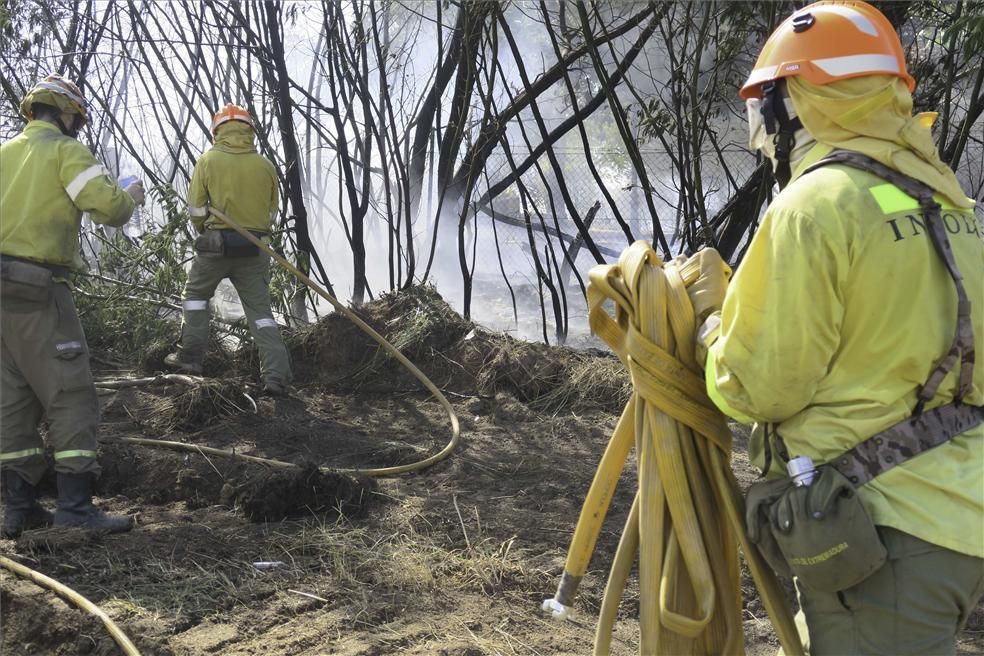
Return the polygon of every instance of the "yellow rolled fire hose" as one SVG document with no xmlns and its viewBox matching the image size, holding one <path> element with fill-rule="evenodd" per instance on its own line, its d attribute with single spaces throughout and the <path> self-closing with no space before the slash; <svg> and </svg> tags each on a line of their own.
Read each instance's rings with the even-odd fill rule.
<svg viewBox="0 0 984 656">
<path fill-rule="evenodd" d="M 637 450 L 639 486 L 615 555 L 600 612 L 594 647 L 595 656 L 609 655 L 615 617 L 635 556 L 639 553 L 639 654 L 744 654 L 738 553 L 739 545 L 786 656 L 802 656 L 804 652 L 778 580 L 745 534 L 743 501 L 729 464 L 731 437 L 725 418 L 707 396 L 702 373 L 695 360 L 696 319 L 685 288 L 696 280 L 700 268 L 696 257 L 663 263 L 647 242 L 637 242 L 625 250 L 616 265 L 595 266 L 589 273 L 588 301 L 591 330 L 607 343 L 629 369 L 634 391 L 620 418 L 584 502 L 555 598 L 544 601 L 543 609 L 557 619 L 570 618 L 578 586 L 584 576 L 616 486 L 633 444 Z M 607 301 L 615 303 L 614 319 L 604 307 Z"/>
<path fill-rule="evenodd" d="M 372 477 L 385 477 L 421 470 L 443 460 L 456 448 L 460 441 L 460 427 L 458 418 L 447 398 L 428 377 L 382 336 L 315 282 L 262 241 L 220 210 L 210 207 L 208 212 L 251 242 L 313 291 L 323 298 L 373 339 L 417 378 L 439 403 L 447 414 L 451 425 L 452 438 L 440 451 L 420 461 L 391 467 L 360 469 L 321 468 L 335 472 L 359 474 Z M 176 442 L 124 437 L 117 440 L 138 445 L 196 452 L 204 452 L 206 447 Z M 231 451 L 208 448 L 208 454 L 249 460 L 281 467 L 288 467 L 292 464 L 261 458 L 245 456 Z"/>
</svg>

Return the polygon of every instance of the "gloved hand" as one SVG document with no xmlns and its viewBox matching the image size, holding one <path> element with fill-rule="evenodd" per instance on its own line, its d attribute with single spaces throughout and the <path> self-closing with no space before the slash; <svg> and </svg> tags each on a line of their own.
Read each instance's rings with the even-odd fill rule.
<svg viewBox="0 0 984 656">
<path fill-rule="evenodd" d="M 695 311 L 698 327 L 714 312 L 719 311 L 723 304 L 725 294 L 732 272 L 730 267 L 714 248 L 704 248 L 691 257 L 697 258 L 699 266 L 698 278 L 688 288 L 688 295 Z"/>
<path fill-rule="evenodd" d="M 133 199 L 136 205 L 141 206 L 145 204 L 145 192 L 142 180 L 139 179 L 123 188 Z"/>
</svg>

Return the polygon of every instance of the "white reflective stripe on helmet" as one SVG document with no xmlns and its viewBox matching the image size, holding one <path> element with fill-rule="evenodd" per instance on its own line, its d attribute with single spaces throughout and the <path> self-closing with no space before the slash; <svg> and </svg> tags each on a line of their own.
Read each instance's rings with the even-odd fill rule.
<svg viewBox="0 0 984 656">
<path fill-rule="evenodd" d="M 871 54 L 865 54 L 813 60 L 813 64 L 831 76 L 841 76 L 859 73 L 873 73 L 882 72 L 901 73 L 897 59 L 893 55 Z"/>
<path fill-rule="evenodd" d="M 745 85 L 746 87 L 750 87 L 775 79 L 779 68 L 775 66 L 769 66 L 767 67 L 759 68 L 752 71 Z"/>
<path fill-rule="evenodd" d="M 184 300 L 183 303 L 183 309 L 187 311 L 197 311 L 206 310 L 208 307 L 208 300 Z"/>
<path fill-rule="evenodd" d="M 820 7 L 806 8 L 812 11 L 821 11 L 833 13 L 849 20 L 862 32 L 874 37 L 878 37 L 878 32 L 874 24 L 863 13 L 852 7 L 836 5 L 825 5 Z"/>
<path fill-rule="evenodd" d="M 239 115 L 225 115 L 217 120 L 213 121 L 211 129 L 213 133 L 217 130 L 217 128 L 226 123 L 232 121 L 238 121 L 246 124 L 254 130 L 256 129 L 255 124 L 251 117 Z"/>
<path fill-rule="evenodd" d="M 82 172 L 65 187 L 67 193 L 73 202 L 74 202 L 85 186 L 90 181 L 102 175 L 108 175 L 108 172 L 104 166 L 100 165 L 93 165 Z"/>
<path fill-rule="evenodd" d="M 276 328 L 277 326 L 276 321 L 271 318 L 263 318 L 255 321 L 255 325 L 257 329 L 268 328 Z"/>
<path fill-rule="evenodd" d="M 59 84 L 57 82 L 41 81 L 34 85 L 33 90 L 37 90 L 41 89 L 50 91 L 61 94 L 66 96 L 80 105 L 84 108 L 86 107 L 86 100 L 72 91 L 67 85 Z"/>
<path fill-rule="evenodd" d="M 208 216 L 208 207 L 189 207 L 188 210 L 191 217 L 199 218 Z"/>
</svg>

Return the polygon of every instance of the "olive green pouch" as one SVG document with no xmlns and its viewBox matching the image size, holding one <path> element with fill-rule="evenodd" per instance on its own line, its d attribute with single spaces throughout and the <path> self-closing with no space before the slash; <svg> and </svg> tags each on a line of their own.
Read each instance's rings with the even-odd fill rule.
<svg viewBox="0 0 984 656">
<path fill-rule="evenodd" d="M 238 232 L 229 230 L 230 231 L 222 231 L 223 252 L 226 257 L 254 257 L 260 254 L 260 248 Z M 258 238 L 263 237 L 263 233 L 259 233 L 251 231 L 249 232 Z"/>
<path fill-rule="evenodd" d="M 196 238 L 195 245 L 195 250 L 200 254 L 206 255 L 221 256 L 224 251 L 224 245 L 222 232 L 217 230 L 207 229 Z"/>
<path fill-rule="evenodd" d="M 839 472 L 831 466 L 819 466 L 811 486 L 789 485 L 768 509 L 770 531 L 792 574 L 809 587 L 822 592 L 837 592 L 858 584 L 879 569 L 886 562 L 887 552 L 878 535 L 877 531 L 854 486 Z"/>
<path fill-rule="evenodd" d="M 792 577 L 792 572 L 773 535 L 770 516 L 771 507 L 794 485 L 791 479 L 784 477 L 779 479 L 763 481 L 752 484 L 748 489 L 746 497 L 746 532 L 751 542 L 756 545 L 761 554 L 773 570 L 779 575 L 788 578 Z"/>
</svg>

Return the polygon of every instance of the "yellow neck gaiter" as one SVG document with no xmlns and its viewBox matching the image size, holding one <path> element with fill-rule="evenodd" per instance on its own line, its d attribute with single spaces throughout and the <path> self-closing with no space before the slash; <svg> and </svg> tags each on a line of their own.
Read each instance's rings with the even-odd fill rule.
<svg viewBox="0 0 984 656">
<path fill-rule="evenodd" d="M 974 201 L 966 197 L 953 172 L 940 158 L 930 130 L 936 115 L 932 113 L 922 113 L 912 117 L 912 98 L 904 81 L 892 75 L 872 75 L 836 81 L 827 85 L 812 85 L 797 76 L 786 77 L 788 91 L 804 127 L 818 142 L 839 150 L 849 150 L 862 153 L 893 169 L 924 182 L 960 208 L 973 208 Z"/>
</svg>

